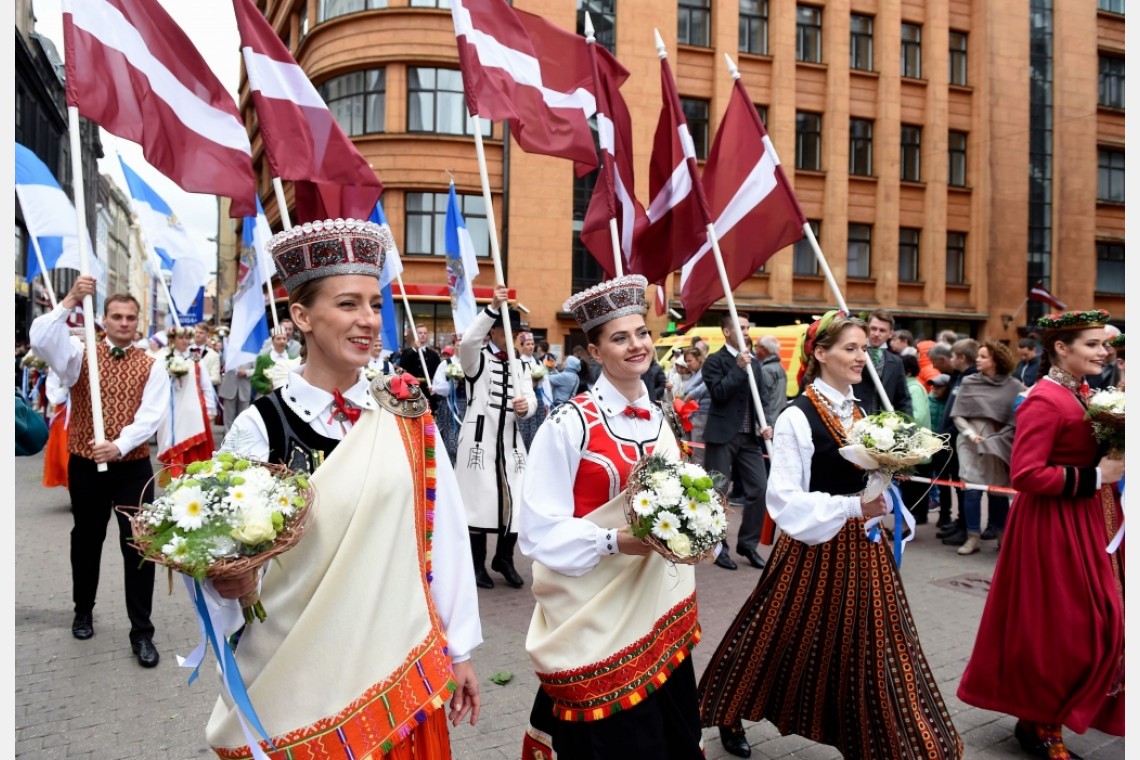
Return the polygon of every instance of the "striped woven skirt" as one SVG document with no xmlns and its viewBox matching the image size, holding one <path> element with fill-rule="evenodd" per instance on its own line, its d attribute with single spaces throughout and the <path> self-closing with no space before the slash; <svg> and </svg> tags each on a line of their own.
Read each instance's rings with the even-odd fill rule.
<svg viewBox="0 0 1140 760">
<path fill-rule="evenodd" d="M 834 539 L 812 547 L 783 535 L 777 542 L 764 575 L 717 648 L 699 684 L 702 726 L 728 727 L 740 721 L 770 720 L 783 735 L 794 734 L 838 748 L 847 760 L 958 759 L 964 750 L 925 658 L 889 546 L 867 540 L 860 520 L 850 520 Z"/>
</svg>

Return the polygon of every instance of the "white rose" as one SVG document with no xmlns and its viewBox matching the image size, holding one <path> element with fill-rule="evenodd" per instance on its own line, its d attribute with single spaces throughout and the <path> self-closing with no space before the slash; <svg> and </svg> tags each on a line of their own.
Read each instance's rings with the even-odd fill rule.
<svg viewBox="0 0 1140 760">
<path fill-rule="evenodd" d="M 893 416 L 889 416 L 881 422 L 881 427 L 891 431 L 897 430 L 902 423 L 900 418 Z"/>
<path fill-rule="evenodd" d="M 667 541 L 667 545 L 670 551 L 678 557 L 685 558 L 691 555 L 692 551 L 692 546 L 690 538 L 685 533 L 679 533 Z"/>
<path fill-rule="evenodd" d="M 878 449 L 888 450 L 894 445 L 894 436 L 889 430 L 879 429 L 872 429 L 869 434 L 873 442 Z"/>
<path fill-rule="evenodd" d="M 275 539 L 277 535 L 273 525 L 271 512 L 267 510 L 259 510 L 259 511 L 242 515 L 242 524 L 230 532 L 230 536 L 244 544 L 253 546 Z"/>
</svg>

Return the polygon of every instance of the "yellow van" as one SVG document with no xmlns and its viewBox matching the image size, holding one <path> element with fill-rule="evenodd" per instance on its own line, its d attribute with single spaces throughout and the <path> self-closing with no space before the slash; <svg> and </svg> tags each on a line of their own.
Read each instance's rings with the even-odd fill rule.
<svg viewBox="0 0 1140 760">
<path fill-rule="evenodd" d="M 780 345 L 780 360 L 788 376 L 787 393 L 788 397 L 798 396 L 799 390 L 796 379 L 802 364 L 798 348 L 801 336 L 807 331 L 808 324 L 794 324 L 782 326 L 752 326 L 749 330 L 749 335 L 755 345 L 762 336 L 773 335 L 778 338 Z M 659 363 L 668 372 L 672 365 L 674 348 L 685 348 L 691 345 L 694 337 L 698 337 L 708 343 L 710 353 L 720 350 L 725 343 L 721 327 L 695 327 L 683 334 L 677 334 L 659 338 L 654 343 Z"/>
</svg>

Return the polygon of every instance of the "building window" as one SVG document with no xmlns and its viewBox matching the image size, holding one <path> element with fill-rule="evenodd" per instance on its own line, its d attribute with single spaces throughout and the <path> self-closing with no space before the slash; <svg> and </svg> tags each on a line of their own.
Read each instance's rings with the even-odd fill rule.
<svg viewBox="0 0 1140 760">
<path fill-rule="evenodd" d="M 965 284 L 966 234 L 961 232 L 948 232 L 946 248 L 946 283 L 954 285 Z"/>
<path fill-rule="evenodd" d="M 345 134 L 351 136 L 384 132 L 385 116 L 386 70 L 381 68 L 355 72 L 328 80 L 317 89 Z"/>
<path fill-rule="evenodd" d="M 967 183 L 967 133 L 951 131 L 948 138 L 948 151 L 949 159 L 948 182 L 950 186 L 965 187 Z"/>
<path fill-rule="evenodd" d="M 900 180 L 906 181 L 917 182 L 921 181 L 920 151 L 921 147 L 921 127 L 903 124 L 901 128 Z"/>
<path fill-rule="evenodd" d="M 1125 202 L 1125 153 L 1117 150 L 1101 149 L 1098 152 L 1099 163 L 1098 180 L 1098 200 Z"/>
<path fill-rule="evenodd" d="M 373 9 L 388 8 L 388 0 L 320 0 L 318 8 L 318 23 L 340 16 Z"/>
<path fill-rule="evenodd" d="M 577 33 L 585 36 L 585 14 L 589 13 L 594 29 L 595 41 L 605 47 L 610 53 L 614 53 L 616 41 L 616 0 L 577 0 L 578 10 L 577 19 Z"/>
<path fill-rule="evenodd" d="M 739 48 L 740 52 L 764 55 L 768 54 L 768 0 L 740 0 L 739 7 Z"/>
<path fill-rule="evenodd" d="M 901 64 L 901 76 L 917 79 L 921 77 L 921 25 L 902 23 Z"/>
<path fill-rule="evenodd" d="M 850 128 L 849 173 L 853 175 L 866 176 L 872 176 L 873 172 L 872 150 L 873 144 L 873 121 L 861 119 L 850 119 Z"/>
<path fill-rule="evenodd" d="M 299 41 L 304 39 L 307 35 L 309 31 L 309 4 L 308 0 L 302 3 L 298 18 L 299 36 Z"/>
<path fill-rule="evenodd" d="M 873 71 L 873 17 L 861 15 L 851 14 L 850 21 L 851 69 L 869 71 Z"/>
<path fill-rule="evenodd" d="M 427 8 L 451 9 L 451 4 L 450 0 L 410 0 L 409 7 Z"/>
<path fill-rule="evenodd" d="M 848 239 L 848 257 L 847 276 L 851 278 L 869 278 L 871 274 L 871 241 L 872 229 L 871 225 L 861 224 L 849 224 Z"/>
<path fill-rule="evenodd" d="M 707 158 L 709 146 L 709 101 L 700 99 L 681 98 L 682 109 L 691 135 L 693 139 L 697 160 L 703 160 Z"/>
<path fill-rule="evenodd" d="M 1099 59 L 1099 104 L 1117 108 L 1125 108 L 1125 61 L 1120 57 L 1101 55 Z"/>
<path fill-rule="evenodd" d="M 754 104 L 756 111 L 765 127 L 765 131 L 767 128 L 768 108 L 766 105 L 758 104 Z"/>
<path fill-rule="evenodd" d="M 709 47 L 710 7 L 710 0 L 678 0 L 678 33 L 677 38 L 678 44 L 684 44 L 705 47 Z"/>
<path fill-rule="evenodd" d="M 919 282 L 919 254 L 920 230 L 911 228 L 899 228 L 899 282 Z"/>
<path fill-rule="evenodd" d="M 797 5 L 797 14 L 796 60 L 817 63 L 822 62 L 822 9 L 814 6 Z"/>
<path fill-rule="evenodd" d="M 573 181 L 572 240 L 572 292 L 579 292 L 602 282 L 606 276 L 605 271 L 580 239 L 586 213 L 594 191 L 599 172 L 596 170 L 582 177 L 575 177 Z"/>
<path fill-rule="evenodd" d="M 813 248 L 806 236 L 793 244 L 793 275 L 799 275 L 818 276 L 818 263 Z M 820 220 L 807 220 L 817 240 L 819 236 Z"/>
<path fill-rule="evenodd" d="M 1125 0 L 1097 0 L 1097 6 L 1098 10 L 1103 10 L 1116 13 L 1123 14 L 1125 13 Z"/>
<path fill-rule="evenodd" d="M 967 86 L 967 34 L 963 32 L 949 31 L 949 84 Z"/>
<path fill-rule="evenodd" d="M 406 208 L 405 225 L 405 252 L 409 255 L 430 255 L 442 257 L 446 255 L 444 239 L 449 193 L 407 193 L 405 197 Z M 477 257 L 485 258 L 490 256 L 489 231 L 483 195 L 457 194 L 458 199 Z"/>
<path fill-rule="evenodd" d="M 408 114 L 407 131 L 412 132 L 424 132 L 455 135 L 474 135 L 472 121 L 467 111 L 461 73 L 458 69 L 408 68 Z M 491 133 L 491 121 L 481 118 L 482 134 L 487 138 Z"/>
<path fill-rule="evenodd" d="M 1120 294 L 1125 294 L 1125 256 L 1123 243 L 1097 242 L 1097 273 L 1096 292 Z"/>
<path fill-rule="evenodd" d="M 821 171 L 821 164 L 822 120 L 821 114 L 805 112 L 796 112 L 796 169 Z"/>
</svg>

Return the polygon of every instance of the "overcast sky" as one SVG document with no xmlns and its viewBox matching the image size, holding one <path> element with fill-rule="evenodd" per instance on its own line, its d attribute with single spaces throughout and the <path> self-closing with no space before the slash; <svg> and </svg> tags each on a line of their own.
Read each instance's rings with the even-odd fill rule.
<svg viewBox="0 0 1140 760">
<path fill-rule="evenodd" d="M 102 138 L 105 157 L 99 161 L 100 172 L 111 176 L 125 194 L 128 189 L 116 156 L 120 153 L 127 164 L 142 176 L 168 204 L 187 229 L 193 240 L 208 248 L 210 261 L 214 260 L 215 244 L 207 240 L 217 234 L 217 196 L 187 193 L 147 163 L 138 144 L 115 137 L 102 129 Z M 197 47 L 223 85 L 236 97 L 240 73 L 240 42 L 231 0 L 158 0 Z M 60 0 L 32 0 L 36 16 L 36 31 L 52 40 L 63 57 L 62 13 Z"/>
</svg>

